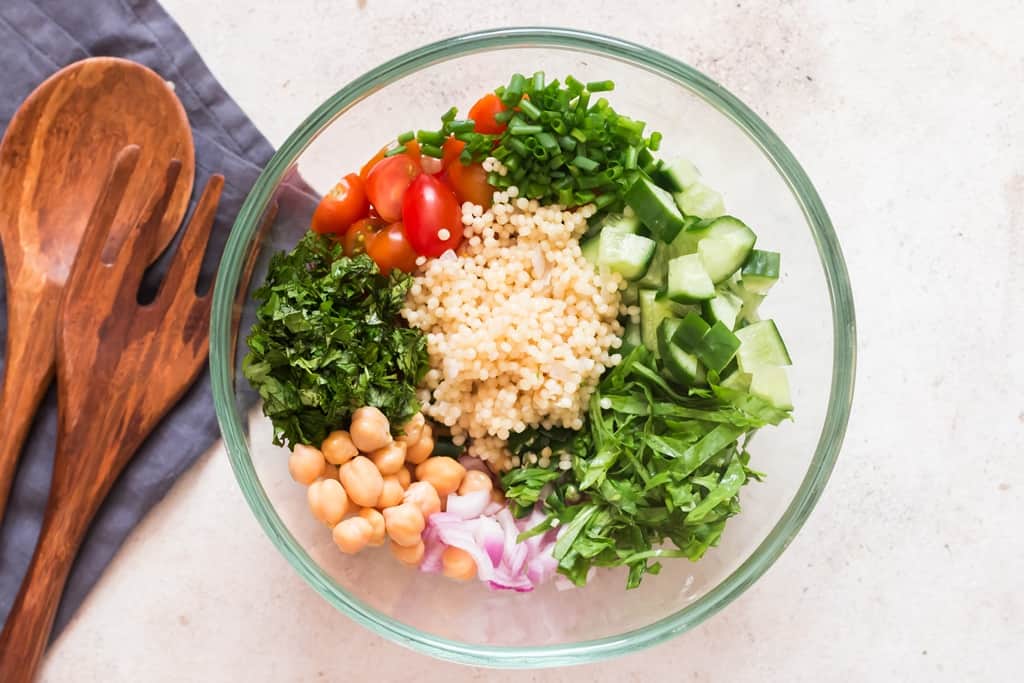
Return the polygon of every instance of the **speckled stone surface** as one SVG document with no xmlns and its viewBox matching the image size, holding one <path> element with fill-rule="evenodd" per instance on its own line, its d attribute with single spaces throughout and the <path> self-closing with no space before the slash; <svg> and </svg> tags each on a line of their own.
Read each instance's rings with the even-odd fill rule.
<svg viewBox="0 0 1024 683">
<path fill-rule="evenodd" d="M 1024 600 L 1019 589 L 1024 555 L 1020 521 L 1024 516 L 1024 168 L 1024 5 L 1013 1 L 955 2 L 587 2 L 587 9 L 531 0 L 489 6 L 460 0 L 399 2 L 326 0 L 224 2 L 164 0 L 225 86 L 275 145 L 338 85 L 410 47 L 475 28 L 517 24 L 566 25 L 611 33 L 661 49 L 700 68 L 747 101 L 785 140 L 814 180 L 836 224 L 850 269 L 858 313 L 860 348 L 857 398 L 844 450 L 823 500 L 786 553 L 751 590 L 700 628 L 649 651 L 599 665 L 535 672 L 496 672 L 439 663 L 390 643 L 353 624 L 318 597 L 273 549 L 242 500 L 221 447 L 214 448 L 139 527 L 45 661 L 44 681 L 404 681 L 757 681 L 972 681 L 1017 679 L 1019 666 L 1011 655 L 1024 639 Z"/>
</svg>

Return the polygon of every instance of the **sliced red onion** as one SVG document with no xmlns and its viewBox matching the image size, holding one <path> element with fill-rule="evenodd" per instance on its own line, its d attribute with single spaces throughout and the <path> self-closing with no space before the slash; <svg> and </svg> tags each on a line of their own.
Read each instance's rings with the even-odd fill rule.
<svg viewBox="0 0 1024 683">
<path fill-rule="evenodd" d="M 439 531 L 436 525 L 428 525 L 428 526 L 422 537 L 425 547 L 423 558 L 421 559 L 420 566 L 421 571 L 429 573 L 436 573 L 442 571 L 442 565 L 441 558 L 446 546 L 441 540 Z"/>
<path fill-rule="evenodd" d="M 446 513 L 453 515 L 463 520 L 468 520 L 480 517 L 490 502 L 490 491 L 475 491 L 463 495 L 451 494 L 447 497 L 446 508 Z"/>
<path fill-rule="evenodd" d="M 553 544 L 549 547 L 543 548 L 527 563 L 526 576 L 535 586 L 546 582 L 557 573 L 558 562 L 552 555 Z"/>
<path fill-rule="evenodd" d="M 482 517 L 479 521 L 474 537 L 491 559 L 492 565 L 496 567 L 500 565 L 504 553 L 505 535 L 500 525 L 495 519 L 488 517 Z"/>
<path fill-rule="evenodd" d="M 440 538 L 447 545 L 462 549 L 472 556 L 477 567 L 477 575 L 480 580 L 489 581 L 494 577 L 494 568 L 488 555 L 474 539 L 473 534 L 472 522 L 465 522 L 461 528 L 455 525 L 440 527 Z"/>
<path fill-rule="evenodd" d="M 483 472 L 493 477 L 493 475 L 484 461 L 476 457 L 464 454 L 458 458 L 458 462 L 464 466 L 468 470 L 475 470 Z"/>
</svg>

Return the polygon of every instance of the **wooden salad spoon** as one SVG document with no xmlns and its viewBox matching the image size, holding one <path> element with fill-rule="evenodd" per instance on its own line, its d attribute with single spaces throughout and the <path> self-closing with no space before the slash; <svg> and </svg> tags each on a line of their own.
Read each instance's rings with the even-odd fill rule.
<svg viewBox="0 0 1024 683">
<path fill-rule="evenodd" d="M 158 230 L 173 193 L 180 163 L 173 161 L 150 216 L 127 232 L 120 247 L 104 260 L 119 204 L 132 199 L 128 192 L 142 157 L 138 148 L 131 145 L 120 154 L 94 210 L 63 293 L 58 319 L 57 368 L 59 419 L 53 479 L 38 546 L 0 636 L 0 682 L 15 683 L 31 682 L 46 645 L 67 576 L 90 522 L 118 476 L 157 423 L 180 398 L 199 374 L 207 357 L 212 288 L 201 296 L 196 293 L 198 278 L 223 185 L 223 176 L 212 175 L 186 228 L 155 299 L 150 304 L 138 304 L 139 288 L 151 254 L 150 235 Z"/>
<path fill-rule="evenodd" d="M 0 145 L 0 232 L 5 262 L 8 321 L 5 366 L 0 405 L 0 522 L 3 516 L 20 452 L 37 408 L 53 376 L 55 364 L 55 339 L 58 302 L 90 213 L 118 153 L 129 143 L 142 146 L 137 170 L 131 179 L 111 230 L 115 237 L 137 223 L 163 179 L 169 159 L 182 160 L 181 176 L 163 220 L 146 239 L 155 258 L 171 241 L 187 209 L 194 177 L 193 140 L 185 111 L 169 86 L 159 75 L 138 63 L 99 56 L 75 63 L 53 74 L 30 95 L 12 118 Z"/>
</svg>

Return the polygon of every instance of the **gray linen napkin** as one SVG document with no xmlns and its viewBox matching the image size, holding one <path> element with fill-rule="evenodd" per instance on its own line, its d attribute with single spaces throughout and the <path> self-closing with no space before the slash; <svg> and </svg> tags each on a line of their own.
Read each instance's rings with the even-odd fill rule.
<svg viewBox="0 0 1024 683">
<path fill-rule="evenodd" d="M 92 0 L 83 3 L 64 0 L 1 0 L 0 5 L 0 133 L 6 127 L 17 107 L 40 82 L 64 65 L 92 56 L 117 56 L 143 63 L 172 83 L 190 118 L 196 147 L 196 195 L 212 173 L 223 173 L 226 179 L 209 252 L 219 256 L 241 202 L 274 150 L 216 81 L 179 27 L 154 0 Z M 56 619 L 54 635 L 60 632 L 132 529 L 152 506 L 164 496 L 173 483 L 219 436 L 206 372 L 154 432 L 120 478 L 97 515 L 71 572 Z M 0 534 L 0 622 L 7 617 L 34 549 L 49 489 L 56 429 L 57 403 L 52 387 L 36 418 L 25 447 Z M 6 336 L 6 299 L 0 276 L 0 341 Z M 203 275 L 211 279 L 218 259 L 207 257 Z"/>
</svg>

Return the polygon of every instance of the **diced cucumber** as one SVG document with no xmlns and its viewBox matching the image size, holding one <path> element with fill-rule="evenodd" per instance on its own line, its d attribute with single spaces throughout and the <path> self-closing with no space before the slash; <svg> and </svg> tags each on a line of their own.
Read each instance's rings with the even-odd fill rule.
<svg viewBox="0 0 1024 683">
<path fill-rule="evenodd" d="M 629 322 L 625 324 L 622 340 L 622 344 L 620 353 L 624 355 L 635 348 L 643 345 L 640 325 L 637 323 Z"/>
<path fill-rule="evenodd" d="M 780 256 L 778 252 L 765 251 L 753 249 L 742 269 L 741 274 L 743 286 L 749 291 L 756 294 L 765 294 L 778 280 L 780 273 Z"/>
<path fill-rule="evenodd" d="M 668 252 L 670 257 L 697 253 L 698 244 L 701 238 L 705 236 L 704 230 L 706 223 L 694 217 L 688 217 L 687 222 L 683 230 L 678 233 L 676 237 L 668 246 Z"/>
<path fill-rule="evenodd" d="M 752 323 L 760 320 L 759 311 L 759 307 L 766 295 L 754 293 L 748 290 L 736 276 L 727 282 L 727 287 L 741 300 L 741 305 L 739 313 L 737 317 L 737 324 L 744 323 Z"/>
<path fill-rule="evenodd" d="M 650 179 L 640 176 L 624 194 L 625 203 L 632 208 L 636 215 L 655 237 L 664 242 L 671 242 L 684 226 L 684 219 L 671 194 L 656 185 Z"/>
<path fill-rule="evenodd" d="M 634 282 L 632 283 L 620 292 L 620 303 L 628 306 L 638 304 L 639 300 L 639 289 Z"/>
<path fill-rule="evenodd" d="M 725 214 L 725 206 L 721 195 L 706 185 L 698 181 L 691 184 L 682 191 L 674 195 L 675 201 L 682 213 L 688 216 L 696 216 L 702 218 L 714 218 Z"/>
<path fill-rule="evenodd" d="M 627 280 L 637 280 L 645 274 L 654 255 L 656 243 L 652 239 L 605 227 L 598 236 L 599 245 L 597 259 L 598 265 L 620 274 Z"/>
<path fill-rule="evenodd" d="M 684 317 L 680 323 L 676 328 L 672 342 L 687 352 L 694 352 L 699 346 L 702 340 L 711 328 L 700 316 L 695 313 L 690 313 Z"/>
<path fill-rule="evenodd" d="M 702 304 L 702 312 L 708 323 L 721 322 L 730 330 L 734 329 L 743 302 L 729 290 L 720 287 L 716 289 L 716 296 Z"/>
<path fill-rule="evenodd" d="M 674 317 L 682 319 L 692 312 L 700 314 L 700 306 L 697 304 L 687 304 L 674 301 L 669 298 L 665 290 L 658 290 L 656 296 L 656 300 L 661 303 L 668 306 Z"/>
<path fill-rule="evenodd" d="M 700 177 L 699 171 L 690 161 L 681 158 L 663 165 L 652 174 L 652 179 L 660 186 L 672 192 L 681 192 L 698 181 Z"/>
<path fill-rule="evenodd" d="M 661 322 L 657 331 L 657 337 L 659 352 L 664 368 L 670 379 L 687 386 L 699 383 L 704 381 L 704 373 L 695 355 L 684 351 L 674 342 L 674 338 L 683 322 L 676 319 L 668 318 Z"/>
<path fill-rule="evenodd" d="M 722 381 L 720 386 L 739 391 L 748 392 L 750 388 L 752 376 L 748 373 L 738 370 L 730 374 Z"/>
<path fill-rule="evenodd" d="M 641 289 L 639 293 L 640 319 L 640 328 L 643 345 L 654 354 L 658 356 L 657 330 L 663 319 L 676 317 L 672 309 L 672 302 L 665 300 L 660 302 L 657 298 L 657 291 L 652 289 Z"/>
<path fill-rule="evenodd" d="M 791 361 L 788 351 L 776 326 L 772 320 L 764 320 L 751 324 L 736 331 L 736 335 L 741 343 L 736 355 L 740 369 L 746 372 L 763 365 L 776 366 L 790 365 Z"/>
<path fill-rule="evenodd" d="M 750 375 L 751 377 L 749 391 L 752 395 L 762 398 L 781 410 L 792 410 L 793 406 L 787 374 L 785 368 L 774 366 L 767 365 L 754 368 Z"/>
<path fill-rule="evenodd" d="M 602 232 L 606 230 L 616 230 L 632 234 L 638 233 L 640 229 L 640 220 L 635 215 L 627 216 L 620 214 L 610 214 L 603 219 L 601 226 Z"/>
<path fill-rule="evenodd" d="M 668 271 L 666 281 L 666 293 L 672 300 L 684 303 L 691 303 L 703 301 L 713 298 L 715 293 L 714 284 L 704 267 L 699 254 L 689 254 L 671 259 L 668 263 Z"/>
<path fill-rule="evenodd" d="M 697 250 L 709 275 L 716 284 L 726 280 L 742 266 L 750 254 L 756 239 L 755 233 L 741 221 L 731 216 L 722 216 L 709 223 L 701 232 L 703 233 L 697 246 Z"/>
<path fill-rule="evenodd" d="M 658 289 L 663 287 L 667 272 L 668 250 L 668 245 L 657 243 L 654 255 L 644 276 L 637 281 L 636 285 L 643 288 Z"/>
<path fill-rule="evenodd" d="M 583 257 L 596 268 L 598 265 L 599 239 L 599 235 L 595 236 L 580 242 L 580 247 Z"/>
<path fill-rule="evenodd" d="M 714 323 L 703 337 L 695 350 L 696 355 L 709 370 L 720 372 L 728 365 L 735 355 L 741 344 L 740 340 L 720 321 Z"/>
</svg>

